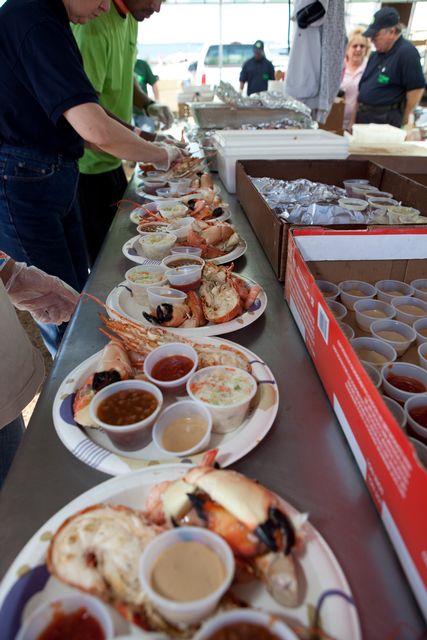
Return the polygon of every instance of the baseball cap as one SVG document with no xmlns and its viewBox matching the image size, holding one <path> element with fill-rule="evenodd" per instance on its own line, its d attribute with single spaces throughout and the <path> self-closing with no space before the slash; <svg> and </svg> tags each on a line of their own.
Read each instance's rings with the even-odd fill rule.
<svg viewBox="0 0 427 640">
<path fill-rule="evenodd" d="M 362 35 L 366 37 L 371 37 L 375 35 L 378 31 L 384 28 L 389 28 L 397 25 L 400 21 L 400 16 L 396 9 L 389 7 L 384 7 L 378 11 L 374 15 L 374 19 L 367 29 Z"/>
<path fill-rule="evenodd" d="M 264 42 L 260 40 L 258 40 L 254 43 L 253 47 L 254 49 L 259 50 L 264 50 Z"/>
</svg>

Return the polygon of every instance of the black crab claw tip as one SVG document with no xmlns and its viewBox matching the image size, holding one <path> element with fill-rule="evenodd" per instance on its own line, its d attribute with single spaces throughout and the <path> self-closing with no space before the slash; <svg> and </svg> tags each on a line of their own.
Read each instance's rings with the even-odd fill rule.
<svg viewBox="0 0 427 640">
<path fill-rule="evenodd" d="M 174 528 L 178 528 L 179 526 L 179 525 L 177 521 L 174 517 L 170 517 L 171 523 Z"/>
<path fill-rule="evenodd" d="M 202 520 L 207 523 L 207 516 L 204 510 L 204 503 L 202 499 L 198 496 L 196 494 L 188 493 L 187 492 L 187 497 L 188 497 L 197 514 L 198 517 Z"/>
<path fill-rule="evenodd" d="M 215 461 L 213 465 L 214 468 L 217 469 L 221 469 L 221 464 L 220 466 L 219 462 Z"/>
<path fill-rule="evenodd" d="M 296 542 L 296 537 L 294 528 L 289 518 L 285 513 L 278 509 L 274 507 L 270 507 L 269 512 L 269 518 L 274 524 L 278 528 L 285 534 L 286 542 L 284 550 L 284 554 L 288 555 Z"/>
<path fill-rule="evenodd" d="M 273 534 L 274 532 L 274 526 L 270 520 L 267 521 L 257 527 L 254 531 L 254 533 L 262 543 L 266 545 L 270 550 L 275 552 L 278 550 L 276 541 Z"/>
</svg>

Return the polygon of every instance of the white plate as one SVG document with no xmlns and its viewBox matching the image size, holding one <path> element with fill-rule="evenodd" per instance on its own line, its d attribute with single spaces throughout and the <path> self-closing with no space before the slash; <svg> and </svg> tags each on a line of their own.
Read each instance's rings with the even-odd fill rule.
<svg viewBox="0 0 427 640">
<path fill-rule="evenodd" d="M 253 323 L 264 313 L 267 303 L 267 297 L 263 288 L 251 308 L 247 310 L 240 316 L 230 321 L 219 324 L 210 323 L 204 326 L 193 328 L 173 328 L 161 327 L 166 330 L 184 336 L 197 338 L 200 336 L 217 336 L 239 330 Z M 131 320 L 136 321 L 143 326 L 152 328 L 154 325 L 147 321 L 143 315 L 143 312 L 150 312 L 149 306 L 142 306 L 135 301 L 131 291 L 125 280 L 112 290 L 108 296 L 106 301 L 106 305 L 118 313 Z M 238 276 L 243 280 L 251 284 L 256 284 L 255 282 L 242 276 Z M 116 319 L 117 315 L 113 314 L 107 309 L 109 316 Z"/>
<path fill-rule="evenodd" d="M 142 223 L 144 220 L 148 222 L 149 218 L 142 217 L 137 213 L 135 209 L 130 213 L 130 219 L 133 223 L 138 225 Z M 222 222 L 230 219 L 232 213 L 228 210 L 226 210 L 222 215 L 216 218 L 213 218 L 208 221 Z"/>
<path fill-rule="evenodd" d="M 178 478 L 187 469 L 182 465 L 168 465 L 144 470 L 119 478 L 113 478 L 91 489 L 68 504 L 45 523 L 20 552 L 6 574 L 0 588 L 0 627 L 2 631 L 2 640 L 13 640 L 17 628 L 10 628 L 19 621 L 25 605 L 23 620 L 40 604 L 74 591 L 48 575 L 44 566 L 47 549 L 52 535 L 66 518 L 94 504 L 105 502 L 124 505 L 140 510 L 144 505 L 144 498 L 153 484 Z M 286 609 L 277 604 L 269 595 L 261 583 L 257 582 L 235 588 L 236 593 L 252 606 L 271 612 L 280 612 L 308 626 L 312 620 L 313 609 L 322 593 L 335 588 L 351 597 L 350 588 L 339 564 L 332 551 L 321 535 L 310 523 L 306 522 L 304 526 L 305 537 L 304 550 L 299 560 L 307 582 L 307 591 L 304 603 L 296 609 Z M 361 634 L 356 608 L 340 597 L 331 597 L 325 601 L 321 611 L 321 620 L 324 631 L 338 640 L 361 640 Z M 153 638 L 155 634 L 142 631 L 124 621 L 110 608 L 115 624 L 115 633 L 122 634 L 131 633 L 140 638 Z M 282 507 L 292 516 L 298 512 L 285 501 L 281 500 Z"/>
<path fill-rule="evenodd" d="M 98 352 L 76 367 L 63 381 L 56 394 L 53 405 L 53 420 L 57 434 L 67 449 L 83 462 L 110 475 L 124 474 L 148 466 L 182 461 L 178 458 L 167 458 L 152 442 L 142 450 L 134 452 L 124 452 L 115 448 L 104 433 L 96 429 L 83 429 L 73 420 L 72 403 L 75 392 L 95 370 L 101 353 Z M 238 429 L 227 434 L 212 434 L 210 448 L 219 448 L 217 459 L 222 466 L 228 466 L 248 453 L 260 442 L 270 429 L 278 412 L 279 395 L 276 381 L 270 369 L 252 352 L 232 342 L 222 339 L 197 337 L 198 344 L 228 345 L 243 353 L 251 362 L 253 374 L 259 382 L 259 388 L 256 398 L 256 404 Z M 190 463 L 200 463 L 204 453 L 199 453 L 184 459 Z M 164 406 L 176 401 L 176 397 L 164 392 Z"/>
<path fill-rule="evenodd" d="M 160 264 L 161 261 L 149 260 L 142 254 L 142 250 L 137 242 L 141 238 L 140 234 L 126 241 L 122 248 L 123 254 L 130 260 L 138 264 L 155 265 Z M 214 259 L 208 259 L 207 262 L 213 262 L 217 264 L 226 264 L 235 260 L 243 255 L 247 249 L 247 242 L 241 238 L 239 244 L 229 253 Z"/>
</svg>

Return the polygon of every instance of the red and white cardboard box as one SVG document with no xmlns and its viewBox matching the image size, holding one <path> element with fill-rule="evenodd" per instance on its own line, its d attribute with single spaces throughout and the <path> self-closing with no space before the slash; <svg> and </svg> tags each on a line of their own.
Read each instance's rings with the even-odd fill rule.
<svg viewBox="0 0 427 640">
<path fill-rule="evenodd" d="M 415 455 L 412 445 L 383 402 L 380 394 L 368 376 L 315 283 L 315 277 L 332 280 L 331 274 L 336 273 L 335 283 L 349 278 L 376 282 L 384 277 L 409 280 L 427 275 L 427 228 L 400 228 L 338 231 L 318 228 L 292 230 L 289 242 L 285 296 L 324 386 L 346 438 L 424 615 L 427 619 L 427 473 Z"/>
</svg>

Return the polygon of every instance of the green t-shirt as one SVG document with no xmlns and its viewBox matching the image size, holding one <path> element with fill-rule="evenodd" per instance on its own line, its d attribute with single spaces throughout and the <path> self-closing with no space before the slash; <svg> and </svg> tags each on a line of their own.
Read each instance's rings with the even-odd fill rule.
<svg viewBox="0 0 427 640">
<path fill-rule="evenodd" d="M 110 11 L 83 25 L 79 24 L 71 26 L 83 58 L 85 71 L 99 96 L 101 105 L 126 122 L 131 122 L 133 101 L 133 87 L 134 77 L 133 73 L 136 57 L 138 24 L 130 13 L 124 18 L 119 14 L 113 2 L 111 2 Z M 108 153 L 86 150 L 79 163 L 80 172 L 87 174 L 98 174 L 118 168 L 122 161 Z"/>
<path fill-rule="evenodd" d="M 147 94 L 147 85 L 153 86 L 159 79 L 159 76 L 155 75 L 152 70 L 149 64 L 145 60 L 137 59 L 134 70 L 138 80 L 140 86 L 143 91 Z"/>
</svg>

